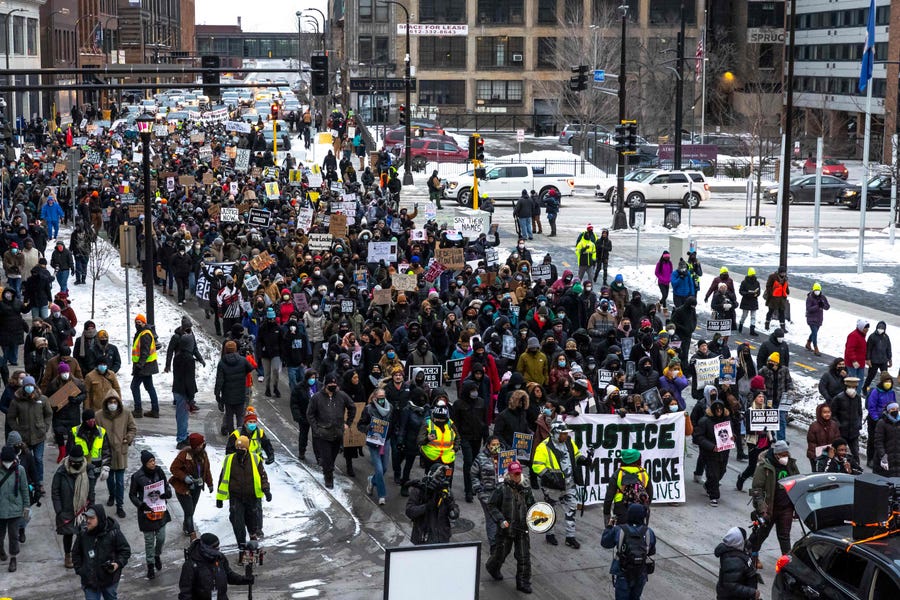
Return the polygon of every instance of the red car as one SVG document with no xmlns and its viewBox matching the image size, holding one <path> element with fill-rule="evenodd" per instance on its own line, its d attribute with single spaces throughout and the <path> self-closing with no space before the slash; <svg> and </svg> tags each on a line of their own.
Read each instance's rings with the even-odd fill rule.
<svg viewBox="0 0 900 600">
<path fill-rule="evenodd" d="M 824 158 L 822 171 L 823 175 L 828 175 L 840 178 L 846 180 L 848 177 L 848 171 L 844 164 L 837 159 L 829 158 Z M 812 157 L 808 157 L 803 166 L 803 174 L 815 174 L 816 170 L 816 160 Z"/>
<path fill-rule="evenodd" d="M 410 154 L 411 158 L 411 166 L 417 170 L 424 169 L 427 162 L 465 162 L 468 158 L 468 150 L 461 148 L 454 142 L 450 142 L 441 140 L 425 139 L 414 139 L 411 144 Z"/>
</svg>

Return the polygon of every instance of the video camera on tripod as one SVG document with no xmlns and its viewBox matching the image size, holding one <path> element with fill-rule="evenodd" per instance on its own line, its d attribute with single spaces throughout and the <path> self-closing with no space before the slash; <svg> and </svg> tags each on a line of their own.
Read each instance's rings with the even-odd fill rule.
<svg viewBox="0 0 900 600">
<path fill-rule="evenodd" d="M 900 484 L 900 480 L 881 476 L 871 473 L 866 473 L 856 477 L 854 483 L 852 513 L 853 536 L 854 540 L 864 539 L 887 532 L 894 532 L 900 529 Z"/>
<path fill-rule="evenodd" d="M 258 540 L 252 539 L 245 544 L 239 553 L 238 565 L 244 565 L 245 571 L 245 575 L 249 581 L 248 588 L 248 600 L 252 600 L 253 596 L 253 584 L 255 580 L 254 567 L 256 565 L 262 566 L 266 552 L 260 545 Z"/>
</svg>

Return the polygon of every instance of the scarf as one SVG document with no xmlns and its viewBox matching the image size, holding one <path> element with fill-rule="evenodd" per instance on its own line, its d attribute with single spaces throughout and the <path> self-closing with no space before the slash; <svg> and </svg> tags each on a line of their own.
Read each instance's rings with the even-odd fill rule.
<svg viewBox="0 0 900 600">
<path fill-rule="evenodd" d="M 380 403 L 377 400 L 372 403 L 381 418 L 385 418 L 391 413 L 392 407 L 389 402 L 385 401 L 385 406 L 382 407 Z"/>
<path fill-rule="evenodd" d="M 89 481 L 87 471 L 88 460 L 86 458 L 80 469 L 74 469 L 68 459 L 66 459 L 65 469 L 68 474 L 75 475 L 75 483 L 73 499 L 73 506 L 77 516 L 87 504 L 89 486 Z"/>
</svg>

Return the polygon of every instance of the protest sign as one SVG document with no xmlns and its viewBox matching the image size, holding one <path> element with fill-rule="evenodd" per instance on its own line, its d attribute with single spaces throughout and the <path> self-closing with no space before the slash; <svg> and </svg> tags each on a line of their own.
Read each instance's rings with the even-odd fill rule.
<svg viewBox="0 0 900 600">
<path fill-rule="evenodd" d="M 264 270 L 270 266 L 275 264 L 275 259 L 269 255 L 268 251 L 263 251 L 250 260 L 249 264 L 252 269 L 258 272 Z"/>
<path fill-rule="evenodd" d="M 726 451 L 735 448 L 735 443 L 733 437 L 730 420 L 714 424 L 714 430 L 716 442 L 716 451 L 719 452 Z"/>
<path fill-rule="evenodd" d="M 343 214 L 332 214 L 329 225 L 329 233 L 335 237 L 343 238 L 348 236 L 348 231 L 347 216 Z"/>
<path fill-rule="evenodd" d="M 718 320 L 707 320 L 706 329 L 708 333 L 727 333 L 731 331 L 732 327 L 732 319 L 720 319 Z"/>
<path fill-rule="evenodd" d="M 531 272 L 531 276 L 533 281 L 537 281 L 538 279 L 542 279 L 546 280 L 550 278 L 552 273 L 552 264 L 538 264 L 532 266 Z"/>
<path fill-rule="evenodd" d="M 179 178 L 179 184 L 185 187 L 190 187 L 195 185 L 196 181 L 195 177 L 190 175 L 180 175 Z"/>
<path fill-rule="evenodd" d="M 297 229 L 308 232 L 311 227 L 314 216 L 314 210 L 311 208 L 303 208 L 298 211 L 296 222 Z"/>
<path fill-rule="evenodd" d="M 355 303 L 353 299 L 348 300 L 344 298 L 341 302 L 341 313 L 346 314 L 351 314 L 355 312 Z"/>
<path fill-rule="evenodd" d="M 511 359 L 516 359 L 516 343 L 514 335 L 504 334 L 502 337 L 502 342 L 501 357 Z"/>
<path fill-rule="evenodd" d="M 421 369 L 425 378 L 424 382 L 428 387 L 435 388 L 441 386 L 443 382 L 443 365 L 413 365 L 407 364 L 407 370 L 408 378 L 411 382 L 413 379 L 413 371 L 416 369 Z"/>
<path fill-rule="evenodd" d="M 215 269 L 221 269 L 226 276 L 232 272 L 234 263 L 230 262 L 224 262 L 222 263 L 204 263 L 201 269 L 196 288 L 195 294 L 198 300 L 204 302 L 208 302 L 209 298 L 209 293 L 214 275 Z"/>
<path fill-rule="evenodd" d="M 348 428 L 344 430 L 343 437 L 343 445 L 345 448 L 354 447 L 361 447 L 365 445 L 366 434 L 359 431 L 357 426 L 366 405 L 365 403 L 359 402 L 354 403 L 356 410 L 352 424 Z"/>
<path fill-rule="evenodd" d="M 368 243 L 367 261 L 371 263 L 377 263 L 383 260 L 386 263 L 395 262 L 397 259 L 397 244 L 394 242 L 375 242 L 373 241 Z"/>
<path fill-rule="evenodd" d="M 591 463 L 576 468 L 583 468 L 585 486 L 576 488 L 576 496 L 579 501 L 586 505 L 602 503 L 606 494 L 606 490 L 621 462 L 621 450 L 632 448 L 641 451 L 642 466 L 651 474 L 652 496 L 654 502 L 669 503 L 682 503 L 686 500 L 684 464 L 685 432 L 684 412 L 659 415 L 649 415 L 627 414 L 623 419 L 617 415 L 595 414 L 582 414 L 577 417 L 567 419 L 566 423 L 572 430 L 575 443 L 580 449 L 589 445 L 596 448 Z"/>
<path fill-rule="evenodd" d="M 240 221 L 239 220 L 239 213 L 237 207 L 226 207 L 220 209 L 219 221 L 223 223 L 236 222 Z"/>
<path fill-rule="evenodd" d="M 301 312 L 305 312 L 310 310 L 308 300 L 306 294 L 302 292 L 296 292 L 292 294 L 293 303 L 297 310 Z"/>
<path fill-rule="evenodd" d="M 233 131 L 241 133 L 250 133 L 252 127 L 250 123 L 239 121 L 225 121 L 225 130 L 229 132 Z"/>
<path fill-rule="evenodd" d="M 203 144 L 205 141 L 205 133 L 201 132 L 191 134 L 189 139 L 191 144 Z"/>
<path fill-rule="evenodd" d="M 310 250 L 318 251 L 322 251 L 330 249 L 333 238 L 331 233 L 311 233 L 309 236 L 308 243 Z"/>
<path fill-rule="evenodd" d="M 168 192 L 170 192 L 174 191 L 175 187 L 175 178 L 171 176 L 170 176 L 166 178 L 166 188 Z"/>
<path fill-rule="evenodd" d="M 662 404 L 662 400 L 659 392 L 659 388 L 653 387 L 640 394 L 650 413 L 657 413 L 665 409 Z"/>
<path fill-rule="evenodd" d="M 302 183 L 302 174 L 303 176 L 302 170 L 296 169 L 290 169 L 288 174 L 289 178 L 289 183 L 294 184 L 298 184 L 298 185 Z"/>
<path fill-rule="evenodd" d="M 143 503 L 149 506 L 150 512 L 166 512 L 166 502 L 162 497 L 165 492 L 166 480 L 161 480 L 144 486 L 143 493 Z"/>
<path fill-rule="evenodd" d="M 129 218 L 138 218 L 144 214 L 144 208 L 143 204 L 128 204 L 129 212 Z"/>
<path fill-rule="evenodd" d="M 486 266 L 490 267 L 495 266 L 499 264 L 499 251 L 495 248 L 485 248 L 485 262 Z"/>
<path fill-rule="evenodd" d="M 599 389 L 605 389 L 607 385 L 611 383 L 614 375 L 614 371 L 607 369 L 598 369 L 598 381 Z"/>
<path fill-rule="evenodd" d="M 435 251 L 435 259 L 446 267 L 452 269 L 461 269 L 465 267 L 465 258 L 463 248 L 437 248 Z"/>
<path fill-rule="evenodd" d="M 386 441 L 390 422 L 373 416 L 370 423 L 366 435 L 366 443 L 372 444 L 378 446 L 384 446 Z"/>
<path fill-rule="evenodd" d="M 211 162 L 212 158 L 212 151 L 211 147 L 207 145 L 199 148 L 198 153 L 198 158 L 202 161 L 207 163 Z"/>
<path fill-rule="evenodd" d="M 487 220 L 481 216 L 454 216 L 454 228 L 458 231 L 465 237 L 474 239 L 483 233 L 487 233 Z"/>
<path fill-rule="evenodd" d="M 207 210 L 207 214 L 208 214 L 210 218 L 214 220 L 218 218 L 221 210 L 221 204 L 212 203 Z"/>
<path fill-rule="evenodd" d="M 230 195 L 235 196 L 239 195 L 239 186 L 238 182 L 230 182 L 229 187 L 229 191 Z"/>
<path fill-rule="evenodd" d="M 424 229 L 415 229 L 411 231 L 410 240 L 415 242 L 422 241 L 426 241 L 427 237 L 427 231 Z"/>
<path fill-rule="evenodd" d="M 263 169 L 262 173 L 264 177 L 278 179 L 280 175 L 280 169 L 277 167 L 267 167 Z"/>
<path fill-rule="evenodd" d="M 238 149 L 236 153 L 235 162 L 235 170 L 242 172 L 246 172 L 249 167 L 250 153 L 250 149 Z"/>
<path fill-rule="evenodd" d="M 719 384 L 726 383 L 732 385 L 736 383 L 737 366 L 735 359 L 720 359 Z"/>
<path fill-rule="evenodd" d="M 244 286 L 250 293 L 255 292 L 259 288 L 260 282 L 258 276 L 248 274 L 244 280 Z"/>
<path fill-rule="evenodd" d="M 70 380 L 53 394 L 51 396 L 49 400 L 51 407 L 55 410 L 60 410 L 61 408 L 69 403 L 69 398 L 76 396 L 82 392 L 75 383 Z"/>
<path fill-rule="evenodd" d="M 694 364 L 695 374 L 695 378 L 698 388 L 702 385 L 713 384 L 719 375 L 720 369 L 720 359 L 718 356 L 713 358 L 703 359 L 696 359 Z"/>
<path fill-rule="evenodd" d="M 353 274 L 353 282 L 358 288 L 363 289 L 367 289 L 368 273 L 365 269 L 356 269 Z"/>
<path fill-rule="evenodd" d="M 278 182 L 266 182 L 265 185 L 266 194 L 267 198 L 272 199 L 280 199 L 280 191 L 279 187 Z"/>
<path fill-rule="evenodd" d="M 750 431 L 758 432 L 767 430 L 772 431 L 778 430 L 780 425 L 779 418 L 779 409 L 749 409 Z"/>
<path fill-rule="evenodd" d="M 271 214 L 268 210 L 254 208 L 249 210 L 248 224 L 254 227 L 268 228 L 271 220 Z"/>
<path fill-rule="evenodd" d="M 410 275 L 402 273 L 395 273 L 391 275 L 392 287 L 394 289 L 404 291 L 415 291 L 417 288 L 417 277 L 414 275 Z"/>
<path fill-rule="evenodd" d="M 437 216 L 437 210 L 435 202 L 427 202 L 425 205 L 425 217 L 427 221 L 435 220 Z"/>
<path fill-rule="evenodd" d="M 202 177 L 202 184 L 207 186 L 215 183 L 215 177 L 211 171 L 205 171 Z"/>
<path fill-rule="evenodd" d="M 391 297 L 392 293 L 390 289 L 383 289 L 379 290 L 373 290 L 373 296 L 372 303 L 376 305 L 387 305 L 391 303 Z"/>
<path fill-rule="evenodd" d="M 498 472 L 497 470 L 498 481 L 503 481 L 504 478 L 510 464 L 516 460 L 516 450 L 504 450 L 499 452 L 498 457 Z"/>
<path fill-rule="evenodd" d="M 520 461 L 530 461 L 532 456 L 533 434 L 518 432 L 514 432 L 513 449 L 516 453 L 516 459 Z"/>
<path fill-rule="evenodd" d="M 430 264 L 428 269 L 424 275 L 425 280 L 431 283 L 437 280 L 440 276 L 445 270 L 444 266 L 440 262 L 435 261 Z"/>
<path fill-rule="evenodd" d="M 461 358 L 457 359 L 450 359 L 445 362 L 445 372 L 447 373 L 449 381 L 456 381 L 460 380 L 465 359 L 466 358 Z"/>
</svg>

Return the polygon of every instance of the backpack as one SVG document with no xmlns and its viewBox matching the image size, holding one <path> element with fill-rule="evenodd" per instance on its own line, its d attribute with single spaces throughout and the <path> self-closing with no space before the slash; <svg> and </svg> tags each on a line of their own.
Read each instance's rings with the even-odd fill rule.
<svg viewBox="0 0 900 600">
<path fill-rule="evenodd" d="M 617 557 L 621 574 L 628 580 L 633 581 L 638 579 L 642 576 L 652 574 L 655 570 L 655 563 L 648 555 L 650 543 L 648 534 L 649 528 L 645 525 L 637 527 L 632 525 L 620 526 L 620 534 L 617 552 Z"/>
<path fill-rule="evenodd" d="M 623 496 L 622 501 L 626 507 L 634 503 L 644 505 L 649 511 L 650 500 L 650 496 L 640 478 L 640 473 L 645 473 L 644 468 L 636 473 L 626 471 L 622 471 L 621 484 L 620 488 Z"/>
</svg>

